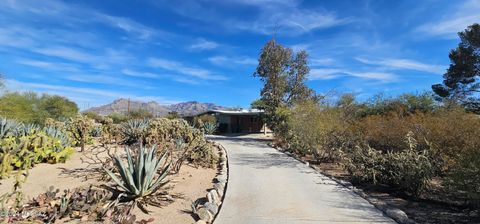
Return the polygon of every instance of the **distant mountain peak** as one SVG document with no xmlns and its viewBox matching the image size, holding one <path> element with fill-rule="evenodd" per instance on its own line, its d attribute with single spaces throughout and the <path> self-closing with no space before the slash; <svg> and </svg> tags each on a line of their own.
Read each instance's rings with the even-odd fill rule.
<svg viewBox="0 0 480 224">
<path fill-rule="evenodd" d="M 163 116 L 171 112 L 176 112 L 182 116 L 193 115 L 201 113 L 210 110 L 228 109 L 225 107 L 219 106 L 212 103 L 201 103 L 197 101 L 191 101 L 183 102 L 175 104 L 167 105 L 161 105 L 155 101 L 144 102 L 135 100 L 131 100 L 123 98 L 120 98 L 115 100 L 108 104 L 87 109 L 86 112 L 91 111 L 105 116 L 114 113 L 125 113 L 129 110 L 143 109 L 148 111 L 157 116 Z"/>
</svg>

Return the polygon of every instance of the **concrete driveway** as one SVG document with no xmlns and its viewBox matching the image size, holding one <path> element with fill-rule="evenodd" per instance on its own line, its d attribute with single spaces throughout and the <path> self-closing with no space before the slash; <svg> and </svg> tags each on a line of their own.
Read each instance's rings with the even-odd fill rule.
<svg viewBox="0 0 480 224">
<path fill-rule="evenodd" d="M 225 199 L 221 209 L 215 221 L 216 224 L 253 223 L 257 224 L 266 223 L 273 223 L 277 224 L 286 223 L 395 223 L 392 219 L 388 218 L 365 200 L 327 177 L 317 173 L 312 169 L 304 164 L 268 146 L 266 141 L 247 137 L 211 137 L 216 141 L 223 145 L 227 150 L 229 161 L 229 179 Z"/>
</svg>

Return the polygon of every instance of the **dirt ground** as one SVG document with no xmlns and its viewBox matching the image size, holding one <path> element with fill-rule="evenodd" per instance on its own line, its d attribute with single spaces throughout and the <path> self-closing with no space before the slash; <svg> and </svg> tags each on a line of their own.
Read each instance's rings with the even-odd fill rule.
<svg viewBox="0 0 480 224">
<path fill-rule="evenodd" d="M 160 208 L 150 206 L 148 209 L 152 212 L 148 215 L 143 213 L 136 207 L 133 213 L 137 216 L 137 220 L 153 218 L 156 220 L 152 223 L 196 223 L 190 212 L 192 202 L 199 198 L 205 197 L 208 189 L 212 187 L 212 181 L 215 176 L 217 171 L 213 169 L 197 168 L 187 165 L 183 165 L 179 173 L 171 176 L 169 185 L 174 187 L 168 192 L 173 195 L 180 195 L 180 198 L 176 198 L 172 203 Z M 26 200 L 31 199 L 39 194 L 47 191 L 50 186 L 60 190 L 71 189 L 77 187 L 87 186 L 91 184 L 99 185 L 104 183 L 97 180 L 94 175 L 78 170 L 87 168 L 89 159 L 92 150 L 92 146 L 86 149 L 86 153 L 76 152 L 66 163 L 50 164 L 38 164 L 31 169 L 27 181 L 22 186 L 22 191 Z M 0 180 L 0 195 L 11 192 L 14 184 L 14 176 L 6 179 Z M 102 152 L 98 158 L 103 158 L 108 155 Z M 96 166 L 91 166 L 88 168 L 93 168 Z M 95 148 L 94 151 L 99 148 Z"/>
</svg>

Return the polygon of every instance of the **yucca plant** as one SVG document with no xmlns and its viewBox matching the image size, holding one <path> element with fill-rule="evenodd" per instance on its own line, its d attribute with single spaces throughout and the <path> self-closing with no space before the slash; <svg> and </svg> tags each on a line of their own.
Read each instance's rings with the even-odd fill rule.
<svg viewBox="0 0 480 224">
<path fill-rule="evenodd" d="M 204 123 L 203 126 L 204 133 L 209 135 L 214 134 L 218 127 L 217 123 L 213 123 L 207 122 L 209 123 Z"/>
<path fill-rule="evenodd" d="M 104 168 L 107 173 L 118 186 L 120 188 L 124 191 L 128 198 L 134 199 L 143 197 L 154 193 L 168 182 L 164 180 L 170 170 L 170 166 L 169 162 L 165 167 L 166 161 L 166 153 L 164 153 L 157 159 L 157 150 L 155 146 L 150 148 L 140 147 L 135 156 L 132 156 L 131 151 L 127 146 L 125 149 L 127 157 L 128 168 L 123 162 L 119 155 L 115 155 L 114 158 L 115 165 L 120 175 L 120 178 L 109 170 Z"/>
<path fill-rule="evenodd" d="M 142 119 L 134 119 L 132 120 L 128 120 L 127 122 L 123 124 L 122 129 L 122 135 L 124 139 L 125 140 L 123 140 L 125 144 L 130 145 L 138 142 L 142 142 L 143 144 L 143 141 L 147 133 L 147 130 L 149 126 L 150 122 L 150 120 L 146 119 L 140 120 Z"/>
</svg>

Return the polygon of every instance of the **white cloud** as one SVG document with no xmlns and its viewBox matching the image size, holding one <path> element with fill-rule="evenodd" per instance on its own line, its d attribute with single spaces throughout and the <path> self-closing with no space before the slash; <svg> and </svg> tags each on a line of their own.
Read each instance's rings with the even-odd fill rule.
<svg viewBox="0 0 480 224">
<path fill-rule="evenodd" d="M 148 72 L 141 72 L 128 69 L 122 69 L 122 71 L 121 72 L 126 75 L 134 77 L 151 78 L 158 78 L 161 76 L 156 74 Z"/>
<path fill-rule="evenodd" d="M 369 72 L 355 71 L 351 71 L 346 69 L 328 68 L 321 69 L 311 69 L 309 76 L 309 80 L 325 80 L 334 79 L 347 76 L 359 78 L 379 81 L 384 82 L 392 82 L 398 79 L 395 75 L 391 73 L 381 72 Z"/>
<path fill-rule="evenodd" d="M 441 36 L 447 38 L 457 38 L 457 33 L 467 28 L 467 26 L 480 22 L 480 0 L 471 0 L 467 1 L 464 1 L 451 11 L 453 12 L 445 13 L 444 17 L 438 21 L 431 22 L 418 27 L 417 30 L 428 35 L 437 36 Z"/>
<path fill-rule="evenodd" d="M 146 61 L 150 66 L 164 69 L 169 71 L 176 72 L 181 74 L 206 80 L 224 80 L 227 78 L 225 77 L 220 75 L 216 75 L 214 74 L 210 71 L 205 69 L 187 66 L 179 62 L 175 61 L 157 58 L 150 58 Z"/>
<path fill-rule="evenodd" d="M 324 66 L 333 65 L 335 62 L 335 60 L 331 58 L 313 58 L 309 60 L 310 62 L 310 66 Z"/>
<path fill-rule="evenodd" d="M 103 14 L 97 13 L 97 17 L 100 21 L 122 30 L 128 33 L 131 33 L 135 35 L 140 39 L 144 40 L 148 40 L 152 38 L 158 31 L 152 28 L 148 27 L 133 20 L 128 18 L 112 16 Z"/>
<path fill-rule="evenodd" d="M 60 46 L 56 46 L 58 47 L 49 47 L 34 49 L 31 51 L 49 56 L 52 56 L 77 62 L 89 63 L 93 61 L 101 61 L 97 56 L 81 51 L 71 48 Z"/>
<path fill-rule="evenodd" d="M 199 39 L 197 39 L 197 41 L 189 47 L 190 49 L 195 50 L 208 50 L 213 49 L 218 47 L 219 45 L 218 43 L 201 38 Z"/>
<path fill-rule="evenodd" d="M 257 59 L 246 57 L 236 57 L 218 56 L 212 56 L 214 57 L 209 57 L 208 60 L 212 63 L 218 65 L 229 65 L 233 64 L 248 65 L 257 65 L 258 63 Z"/>
<path fill-rule="evenodd" d="M 107 75 L 103 74 L 91 75 L 73 74 L 75 75 L 69 75 L 65 77 L 65 79 L 79 82 L 90 83 L 103 84 L 115 86 L 124 86 L 133 87 L 141 89 L 151 89 L 153 88 L 144 83 L 139 83 L 135 81 L 122 79 Z"/>
<path fill-rule="evenodd" d="M 325 68 L 321 69 L 311 69 L 309 74 L 308 76 L 309 80 L 326 80 L 338 78 L 345 75 L 342 75 L 343 70 L 339 69 Z"/>
<path fill-rule="evenodd" d="M 71 64 L 64 63 L 50 62 L 35 60 L 27 59 L 23 59 L 21 60 L 17 60 L 16 63 L 44 69 L 49 70 L 62 71 L 73 72 L 77 72 L 80 70 L 75 65 Z"/>
<path fill-rule="evenodd" d="M 445 66 L 427 64 L 412 60 L 406 59 L 391 59 L 371 60 L 363 58 L 354 58 L 357 60 L 365 64 L 383 66 L 387 69 L 401 69 L 421 71 L 430 73 L 439 74 L 443 74 L 445 71 Z"/>
</svg>

